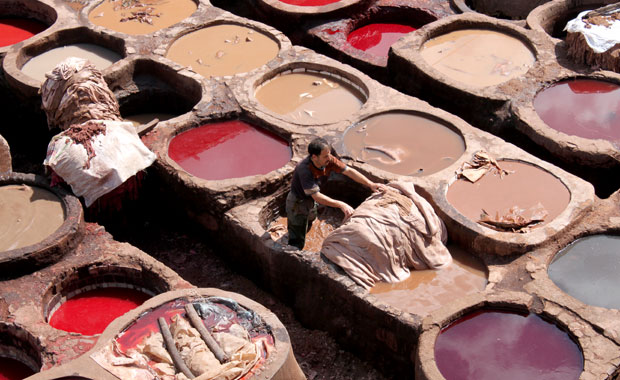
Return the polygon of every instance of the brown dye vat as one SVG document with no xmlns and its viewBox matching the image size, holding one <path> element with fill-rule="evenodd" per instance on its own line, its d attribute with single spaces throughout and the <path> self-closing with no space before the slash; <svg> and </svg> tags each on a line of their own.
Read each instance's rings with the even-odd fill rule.
<svg viewBox="0 0 620 380">
<path fill-rule="evenodd" d="M 535 62 L 535 57 L 532 51 L 520 40 L 505 33 L 484 29 L 463 29 L 444 34 L 426 41 L 422 46 L 421 55 L 427 63 L 442 74 L 456 81 L 475 87 L 483 87 L 497 85 L 525 74 Z"/>
<path fill-rule="evenodd" d="M 516 161 L 498 161 L 500 168 L 514 172 L 501 177 L 494 170 L 487 172 L 481 179 L 474 183 L 464 179 L 459 179 L 449 186 L 447 193 L 447 200 L 452 205 L 462 214 L 470 220 L 477 222 L 484 210 L 493 218 L 498 214 L 502 216 L 508 213 L 509 209 L 515 206 L 524 211 L 522 216 L 527 217 L 531 216 L 531 209 L 540 203 L 549 214 L 543 220 L 538 226 L 547 224 L 557 217 L 567 206 L 570 200 L 570 193 L 566 186 L 556 177 L 550 173 L 534 165 Z"/>
<path fill-rule="evenodd" d="M 397 283 L 377 283 L 370 291 L 378 300 L 400 310 L 423 316 L 461 298 L 484 290 L 487 282 L 487 270 L 483 263 L 464 250 L 455 245 L 447 245 L 453 259 L 453 263 L 445 268 L 438 270 L 413 270 L 407 280 Z"/>
<path fill-rule="evenodd" d="M 451 0 L 452 3 L 462 12 L 474 11 L 498 18 L 513 20 L 524 20 L 532 10 L 541 5 L 550 1 L 551 0 L 522 0 L 509 2 L 502 0 Z"/>
<path fill-rule="evenodd" d="M 194 71 L 206 77 L 217 76 L 225 76 L 248 72 L 265 64 L 277 56 L 279 49 L 279 44 L 268 35 L 254 29 L 239 25 L 229 24 L 225 24 L 207 27 L 187 34 L 174 41 L 168 50 L 166 57 L 183 65 L 191 67 Z"/>
<path fill-rule="evenodd" d="M 176 0 L 172 1 L 162 0 L 143 0 L 139 1 L 135 0 L 131 1 L 123 0 L 104 0 L 89 13 L 88 18 L 92 23 L 113 30 L 132 35 L 137 35 L 148 34 L 175 24 L 183 20 L 193 14 L 197 9 L 197 4 L 192 0 Z"/>
<path fill-rule="evenodd" d="M 65 208 L 59 197 L 50 191 L 41 188 L 24 185 L 6 185 L 0 187 L 0 252 L 23 248 L 40 242 L 56 231 L 65 222 Z"/>
<path fill-rule="evenodd" d="M 344 141 L 346 151 L 351 157 L 392 173 L 411 176 L 421 176 L 431 174 L 441 170 L 454 163 L 463 153 L 465 149 L 463 139 L 460 135 L 444 125 L 426 117 L 400 112 L 393 112 L 374 116 L 352 127 L 345 132 Z"/>
<path fill-rule="evenodd" d="M 351 115 L 358 111 L 365 101 L 364 95 L 350 84 L 344 81 L 318 73 L 308 72 L 288 72 L 277 76 L 262 84 L 255 92 L 256 99 L 270 110 L 286 117 L 294 122 L 305 124 L 335 122 Z"/>
<path fill-rule="evenodd" d="M 328 235 L 342 224 L 343 220 L 343 214 L 337 209 L 329 207 L 320 207 L 318 213 L 317 218 L 312 224 L 306 235 L 304 250 L 314 252 L 320 252 L 322 247 L 323 242 Z M 286 216 L 278 216 L 267 228 L 273 240 L 281 244 L 288 244 L 287 220 Z"/>
</svg>

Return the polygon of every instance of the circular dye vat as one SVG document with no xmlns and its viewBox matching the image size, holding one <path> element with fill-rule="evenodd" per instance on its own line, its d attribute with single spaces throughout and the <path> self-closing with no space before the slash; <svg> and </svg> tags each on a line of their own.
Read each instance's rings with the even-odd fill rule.
<svg viewBox="0 0 620 380">
<path fill-rule="evenodd" d="M 305 124 L 334 122 L 349 116 L 358 111 L 366 100 L 364 95 L 349 83 L 338 79 L 317 73 L 306 72 L 302 73 L 287 72 L 277 76 L 262 84 L 255 92 L 256 99 L 271 111 L 284 116 L 295 122 Z"/>
<path fill-rule="evenodd" d="M 557 254 L 547 270 L 550 278 L 561 290 L 585 303 L 590 305 L 616 309 L 620 309 L 620 295 L 617 291 L 620 285 L 620 243 L 620 237 L 609 235 L 595 235 L 576 240 Z"/>
<path fill-rule="evenodd" d="M 369 291 L 380 301 L 403 311 L 422 316 L 426 316 L 431 312 L 465 296 L 481 292 L 485 289 L 487 282 L 487 270 L 483 263 L 456 245 L 447 245 L 453 259 L 453 264 L 439 270 L 412 270 L 410 276 L 407 280 L 397 283 L 377 283 Z"/>
<path fill-rule="evenodd" d="M 294 5 L 299 6 L 321 6 L 339 2 L 340 0 L 278 0 L 286 4 Z"/>
<path fill-rule="evenodd" d="M 525 43 L 518 39 L 507 34 L 495 31 L 483 29 L 465 29 L 448 33 L 429 40 L 424 43 L 421 50 L 421 56 L 435 70 L 452 79 L 474 87 L 485 87 L 499 84 L 526 73 L 535 61 L 535 56 Z"/>
<path fill-rule="evenodd" d="M 363 161 L 378 168 L 392 173 L 411 176 L 419 176 L 431 174 L 441 170 L 454 163 L 464 153 L 465 145 L 462 137 L 451 129 L 442 124 L 423 116 L 400 112 L 393 112 L 374 116 L 348 129 L 344 135 L 344 143 L 347 153 L 354 159 Z"/>
<path fill-rule="evenodd" d="M 534 100 L 534 107 L 538 115 L 549 127 L 566 134 L 591 139 L 602 139 L 614 142 L 620 141 L 620 85 L 603 81 L 587 79 L 577 79 L 559 82 L 539 92 Z"/>
<path fill-rule="evenodd" d="M 479 311 L 465 316 L 442 330 L 435 343 L 435 360 L 439 370 L 446 380 L 462 380 L 466 379 L 487 380 L 495 380 L 499 378 L 506 380 L 565 380 L 578 379 L 583 369 L 583 357 L 577 344 L 563 331 L 536 315 L 532 314 L 526 316 L 514 313 L 498 311 Z"/>
<path fill-rule="evenodd" d="M 407 25 L 383 23 L 373 23 L 359 28 L 353 31 L 347 36 L 347 40 L 350 45 L 357 49 L 379 57 L 387 57 L 390 46 L 403 36 L 417 29 Z"/>
<path fill-rule="evenodd" d="M 447 200 L 452 205 L 463 215 L 473 221 L 478 221 L 483 210 L 492 217 L 506 215 L 509 209 L 515 206 L 525 211 L 521 214 L 525 217 L 530 217 L 539 202 L 547 212 L 547 216 L 538 226 L 547 224 L 559 215 L 567 206 L 570 200 L 570 193 L 564 184 L 556 177 L 545 170 L 533 165 L 516 161 L 503 161 L 498 161 L 500 168 L 513 172 L 502 177 L 493 170 L 488 172 L 480 179 L 475 184 L 465 179 L 459 179 L 449 186 L 447 193 Z"/>
<path fill-rule="evenodd" d="M 122 287 L 107 287 L 90 290 L 80 293 L 73 297 L 68 299 L 57 308 L 49 317 L 49 324 L 53 327 L 65 331 L 79 333 L 85 335 L 93 335 L 102 333 L 109 324 L 118 317 L 135 308 L 151 297 L 151 296 L 141 291 L 135 289 Z"/>
<path fill-rule="evenodd" d="M 177 0 L 173 1 L 157 0 L 104 0 L 89 13 L 88 18 L 92 23 L 109 29 L 128 34 L 135 35 L 148 34 L 175 24 L 192 15 L 197 9 L 197 4 L 192 0 Z"/>
<path fill-rule="evenodd" d="M 0 356 L 0 380 L 21 380 L 26 378 L 36 373 L 35 371 L 25 364 L 18 360 L 12 358 L 4 357 Z"/>
<path fill-rule="evenodd" d="M 179 134 L 171 140 L 168 149 L 169 156 L 185 170 L 194 176 L 208 180 L 217 180 L 266 174 L 283 166 L 291 160 L 292 152 L 287 141 L 265 130 L 238 120 L 202 125 Z"/>
<path fill-rule="evenodd" d="M 9 46 L 27 39 L 47 29 L 47 25 L 35 20 L 20 18 L 0 18 L 0 47 Z"/>
<path fill-rule="evenodd" d="M 55 68 L 59 63 L 69 57 L 77 57 L 86 59 L 95 65 L 101 71 L 122 58 L 118 53 L 98 45 L 87 43 L 80 43 L 70 45 L 54 48 L 34 57 L 27 61 L 21 69 L 23 73 L 41 82 L 45 81 L 45 73 L 49 72 Z"/>
<path fill-rule="evenodd" d="M 33 187 L 26 185 L 5 185 L 0 187 L 0 253 L 6 251 L 17 249 L 32 245 L 40 242 L 55 232 L 66 221 L 65 208 L 60 198 L 50 191 L 37 187 Z"/>
<path fill-rule="evenodd" d="M 136 127 L 143 124 L 147 124 L 156 118 L 160 121 L 164 121 L 176 117 L 177 115 L 166 113 L 143 113 L 139 114 L 124 116 L 124 120 L 132 122 Z"/>
</svg>

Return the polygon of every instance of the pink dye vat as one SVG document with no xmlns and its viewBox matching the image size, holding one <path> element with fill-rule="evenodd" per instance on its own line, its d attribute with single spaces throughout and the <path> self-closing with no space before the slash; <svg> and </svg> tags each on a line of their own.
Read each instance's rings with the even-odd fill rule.
<svg viewBox="0 0 620 380">
<path fill-rule="evenodd" d="M 620 86 L 609 82 L 586 79 L 573 80 L 560 82 L 540 92 L 534 100 L 534 107 L 541 119 L 550 127 L 566 134 L 591 139 L 604 139 L 610 141 L 620 141 Z"/>
<path fill-rule="evenodd" d="M 341 0 L 280 0 L 281 2 L 292 5 L 301 6 L 321 6 L 325 5 L 339 2 Z"/>
<path fill-rule="evenodd" d="M 284 166 L 292 157 L 291 149 L 286 141 L 269 132 L 238 120 L 203 125 L 189 130 L 180 134 L 173 138 L 169 145 L 168 154 L 175 161 L 186 171 L 195 176 L 209 180 L 217 180 L 265 174 Z"/>
<path fill-rule="evenodd" d="M 465 316 L 442 331 L 435 342 L 435 358 L 438 369 L 447 380 L 533 380 L 577 380 L 583 369 L 583 357 L 578 347 L 567 334 L 554 325 L 533 314 L 525 316 L 515 313 L 496 311 L 479 311 Z"/>
<path fill-rule="evenodd" d="M 40 22 L 34 20 L 17 18 L 0 18 L 0 47 L 9 46 L 29 38 L 39 33 L 47 28 L 47 26 Z"/>
<path fill-rule="evenodd" d="M 54 328 L 70 332 L 79 333 L 85 335 L 93 335 L 102 333 L 109 324 L 118 317 L 135 308 L 151 297 L 140 291 L 133 289 L 116 287 L 118 288 L 104 288 L 91 290 L 79 294 L 63 303 L 51 316 L 49 323 Z"/>
<path fill-rule="evenodd" d="M 382 23 L 376 23 L 364 26 L 355 30 L 348 35 L 347 39 L 348 43 L 357 49 L 365 51 L 370 54 L 381 57 L 387 57 L 390 46 L 403 36 L 417 29 L 406 25 Z"/>
<path fill-rule="evenodd" d="M 21 380 L 26 378 L 34 374 L 35 372 L 23 363 L 17 360 L 9 358 L 4 357 L 0 357 L 0 380 Z"/>
</svg>

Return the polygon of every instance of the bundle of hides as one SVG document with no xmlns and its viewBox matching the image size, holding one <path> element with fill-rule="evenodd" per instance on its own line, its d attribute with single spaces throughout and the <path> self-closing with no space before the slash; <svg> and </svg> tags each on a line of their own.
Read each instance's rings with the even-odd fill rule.
<svg viewBox="0 0 620 380">
<path fill-rule="evenodd" d="M 183 360 L 192 373 L 196 375 L 195 380 L 232 380 L 240 378 L 250 370 L 260 359 L 262 341 L 252 342 L 246 330 L 238 324 L 231 325 L 229 331 L 214 333 L 213 337 L 230 358 L 228 362 L 221 364 L 203 341 L 198 331 L 190 325 L 188 321 L 179 315 L 174 315 L 170 329 L 177 348 Z M 170 380 L 185 380 L 189 379 L 181 372 L 176 370 L 171 357 L 166 349 L 161 333 L 152 333 L 141 342 L 135 349 L 131 349 L 124 353 L 120 351 L 114 342 L 91 355 L 96 362 L 119 379 L 126 380 L 151 380 L 155 379 Z"/>
<path fill-rule="evenodd" d="M 404 280 L 410 275 L 410 269 L 437 269 L 449 265 L 452 261 L 451 255 L 444 244 L 448 238 L 445 226 L 427 201 L 416 193 L 412 183 L 404 182 L 390 182 L 387 193 L 374 193 L 359 206 L 348 221 L 329 235 L 323 243 L 321 252 L 330 260 L 344 269 L 352 279 L 362 287 L 369 289 L 377 282 L 399 282 Z"/>
<path fill-rule="evenodd" d="M 69 57 L 60 63 L 50 72 L 46 74 L 46 79 L 40 90 L 42 98 L 42 106 L 47 116 L 48 126 L 51 130 L 56 127 L 64 130 L 73 125 L 80 124 L 89 120 L 109 120 L 122 121 L 118 102 L 104 80 L 100 71 L 90 62 L 81 58 Z"/>
</svg>

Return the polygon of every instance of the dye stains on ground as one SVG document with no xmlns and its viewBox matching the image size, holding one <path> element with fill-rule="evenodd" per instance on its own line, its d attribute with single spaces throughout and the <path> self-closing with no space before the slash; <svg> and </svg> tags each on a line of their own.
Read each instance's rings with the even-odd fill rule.
<svg viewBox="0 0 620 380">
<path fill-rule="evenodd" d="M 342 0 L 279 0 L 282 2 L 286 4 L 294 5 L 299 6 L 322 6 L 338 2 Z"/>
<path fill-rule="evenodd" d="M 329 207 L 320 207 L 318 213 L 317 218 L 312 224 L 307 233 L 303 250 L 319 253 L 320 252 L 324 241 L 327 236 L 342 224 L 343 220 L 343 213 L 336 209 Z M 286 216 L 280 216 L 270 223 L 267 229 L 273 240 L 283 244 L 288 244 L 288 239 L 287 220 Z"/>
<path fill-rule="evenodd" d="M 29 367 L 20 361 L 10 358 L 0 356 L 0 380 L 22 380 L 36 373 Z"/>
<path fill-rule="evenodd" d="M 45 81 L 45 73 L 52 71 L 59 63 L 69 57 L 77 57 L 85 59 L 94 64 L 97 69 L 102 70 L 121 59 L 120 55 L 113 51 L 98 45 L 87 43 L 80 43 L 54 48 L 34 57 L 27 61 L 21 69 L 23 73 L 41 82 Z"/>
<path fill-rule="evenodd" d="M 6 185 L 0 187 L 0 253 L 6 251 L 26 247 L 40 242 L 55 232 L 64 222 L 66 217 L 64 206 L 60 198 L 50 191 L 41 188 L 24 185 Z"/>
<path fill-rule="evenodd" d="M 497 212 L 500 216 L 507 214 L 509 209 L 515 206 L 524 211 L 522 216 L 529 217 L 533 209 L 540 203 L 548 213 L 543 222 L 539 226 L 549 223 L 561 213 L 567 206 L 570 200 L 570 193 L 564 184 L 556 177 L 550 173 L 534 165 L 516 161 L 498 161 L 501 168 L 513 172 L 502 177 L 493 170 L 486 173 L 481 179 L 474 183 L 464 179 L 459 179 L 449 186 L 447 193 L 447 200 L 452 205 L 463 215 L 473 221 L 478 221 L 483 210 L 494 218 Z"/>
<path fill-rule="evenodd" d="M 485 87 L 499 84 L 526 73 L 535 61 L 535 56 L 525 43 L 518 39 L 504 33 L 482 29 L 466 29 L 448 33 L 429 40 L 422 47 L 421 54 L 424 60 L 434 69 L 454 80 L 475 87 Z"/>
<path fill-rule="evenodd" d="M 100 4 L 91 11 L 88 16 L 89 20 L 94 24 L 116 31 L 132 35 L 137 35 L 148 34 L 175 24 L 192 15 L 197 9 L 197 4 L 192 0 L 176 0 L 172 1 L 162 0 L 103 0 Z"/>
<path fill-rule="evenodd" d="M 539 116 L 549 127 L 566 134 L 591 139 L 602 139 L 614 142 L 620 142 L 620 86 L 609 82 L 586 79 L 574 79 L 576 80 L 563 81 L 541 91 L 534 99 L 534 107 Z"/>
<path fill-rule="evenodd" d="M 465 149 L 464 141 L 460 135 L 444 125 L 425 117 L 401 112 L 393 112 L 374 116 L 348 129 L 344 136 L 344 144 L 348 155 L 357 160 L 363 161 L 377 168 L 396 174 L 414 176 L 421 176 L 431 174 L 441 170 L 454 163 L 463 153 Z"/>
<path fill-rule="evenodd" d="M 38 21 L 29 19 L 17 18 L 0 18 L 0 47 L 9 46 L 29 38 L 47 29 L 46 25 Z"/>
<path fill-rule="evenodd" d="M 357 49 L 379 57 L 387 57 L 390 46 L 403 36 L 417 29 L 406 25 L 382 23 L 373 23 L 359 28 L 351 32 L 347 37 L 348 43 Z"/>
<path fill-rule="evenodd" d="M 439 270 L 413 270 L 407 280 L 397 283 L 377 283 L 370 291 L 379 301 L 392 306 L 400 310 L 423 316 L 465 296 L 483 291 L 487 283 L 487 270 L 483 263 L 469 253 L 454 245 L 447 246 L 453 258 L 453 264 Z"/>
<path fill-rule="evenodd" d="M 65 331 L 79 333 L 85 335 L 93 335 L 102 333 L 105 329 L 113 320 L 140 305 L 151 297 L 145 293 L 135 289 L 116 287 L 109 287 L 90 290 L 86 291 L 66 300 L 59 307 L 49 318 L 49 324 L 53 327 Z"/>
<path fill-rule="evenodd" d="M 266 174 L 283 166 L 291 160 L 292 152 L 287 141 L 265 130 L 237 120 L 218 123 L 206 124 L 181 133 L 173 138 L 169 144 L 168 153 L 171 159 L 178 163 L 187 172 L 197 177 L 209 180 L 217 180 Z"/>
<path fill-rule="evenodd" d="M 345 118 L 358 111 L 365 101 L 364 95 L 349 83 L 317 73 L 295 73 L 287 72 L 275 77 L 259 86 L 255 93 L 256 99 L 271 111 L 284 116 L 294 122 L 305 124 L 334 122 Z"/>
<path fill-rule="evenodd" d="M 583 369 L 583 358 L 578 346 L 563 330 L 533 314 L 525 316 L 519 314 L 499 311 L 483 311 L 470 314 L 456 321 L 441 332 L 435 343 L 435 359 L 438 368 L 446 380 L 462 380 L 466 379 L 487 380 L 495 380 L 499 378 L 506 380 L 520 380 L 539 379 L 544 380 L 575 380 L 579 378 Z"/>
<path fill-rule="evenodd" d="M 585 303 L 590 305 L 616 309 L 620 309 L 620 294 L 616 291 L 620 286 L 620 244 L 620 237 L 608 235 L 594 235 L 577 240 L 559 252 L 549 266 L 548 273 L 551 280 L 561 289 L 568 294 Z"/>
<path fill-rule="evenodd" d="M 177 115 L 166 113 L 142 113 L 140 114 L 136 114 L 125 116 L 123 116 L 124 120 L 132 122 L 136 126 L 147 124 L 156 118 L 160 121 L 164 121 L 176 117 Z"/>
<path fill-rule="evenodd" d="M 206 77 L 217 76 L 228 76 L 248 72 L 265 64 L 276 57 L 279 51 L 279 46 L 278 42 L 266 34 L 251 28 L 233 24 L 225 24 L 207 27 L 187 34 L 174 41 L 167 52 L 166 57 L 182 65 L 191 67 L 194 71 Z"/>
</svg>

